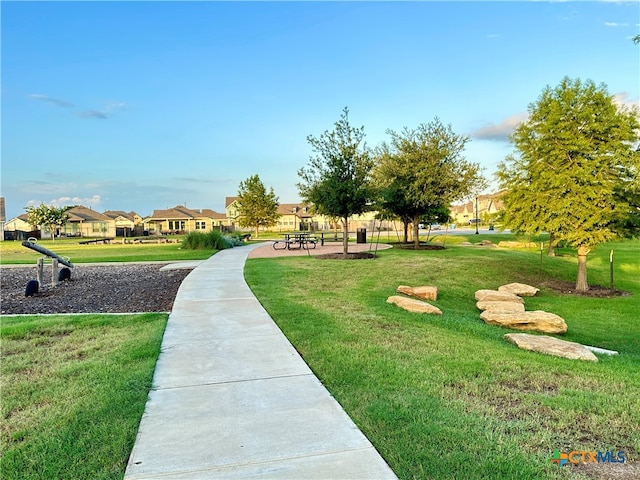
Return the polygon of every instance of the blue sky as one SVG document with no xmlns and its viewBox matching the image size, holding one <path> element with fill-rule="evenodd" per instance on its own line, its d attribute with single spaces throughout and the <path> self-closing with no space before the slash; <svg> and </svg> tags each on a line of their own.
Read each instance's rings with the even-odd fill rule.
<svg viewBox="0 0 640 480">
<path fill-rule="evenodd" d="M 512 150 L 507 137 L 546 86 L 556 86 L 564 76 L 603 83 L 621 103 L 638 104 L 640 93 L 640 47 L 630 40 L 640 29 L 640 2 L 581 1 L 455 2 L 4 2 L 0 2 L 2 35 L 2 139 L 1 189 L 6 201 L 8 219 L 21 213 L 30 204 L 70 205 L 81 204 L 97 210 L 133 210 L 144 216 L 175 205 L 224 211 L 224 197 L 237 195 L 239 183 L 255 173 L 285 203 L 298 202 L 297 171 L 308 163 L 311 150 L 306 138 L 332 128 L 346 105 L 353 125 L 365 127 L 367 145 L 372 147 L 387 139 L 386 129 L 412 128 L 438 117 L 456 132 L 472 137 L 464 156 L 481 164 L 491 179 L 498 163 Z"/>
</svg>

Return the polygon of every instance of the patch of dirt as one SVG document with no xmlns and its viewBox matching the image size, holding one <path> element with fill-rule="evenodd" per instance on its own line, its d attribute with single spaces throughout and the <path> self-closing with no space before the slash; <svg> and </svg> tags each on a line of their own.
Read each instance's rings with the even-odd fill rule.
<svg viewBox="0 0 640 480">
<path fill-rule="evenodd" d="M 377 255 L 367 252 L 353 252 L 346 255 L 343 253 L 331 253 L 316 255 L 315 258 L 322 259 L 349 260 L 370 259 L 377 259 Z"/>
<path fill-rule="evenodd" d="M 601 298 L 611 298 L 631 295 L 631 293 L 626 291 L 614 289 L 610 289 L 606 287 L 595 285 L 590 285 L 588 290 L 586 292 L 575 290 L 575 284 L 576 283 L 558 280 L 549 280 L 541 284 L 555 291 L 568 295 L 572 295 L 584 297 Z"/>
<path fill-rule="evenodd" d="M 400 244 L 393 244 L 394 248 L 404 249 L 409 250 L 443 250 L 446 248 L 441 245 L 425 244 L 420 244 L 417 249 L 413 243 L 404 243 Z"/>
<path fill-rule="evenodd" d="M 561 468 L 572 468 L 573 471 L 579 472 L 588 477 L 600 480 L 636 480 L 640 478 L 640 463 L 623 463 L 582 463 L 570 466 L 566 465 Z"/>
</svg>

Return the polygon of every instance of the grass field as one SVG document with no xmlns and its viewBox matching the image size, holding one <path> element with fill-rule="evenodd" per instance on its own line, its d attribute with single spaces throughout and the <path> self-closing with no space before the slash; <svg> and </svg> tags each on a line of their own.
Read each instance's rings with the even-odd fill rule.
<svg viewBox="0 0 640 480">
<path fill-rule="evenodd" d="M 620 351 L 619 356 L 601 356 L 598 363 L 579 362 L 522 351 L 502 339 L 507 330 L 483 324 L 473 300 L 475 290 L 517 281 L 537 285 L 549 279 L 575 280 L 576 261 L 574 256 L 542 257 L 534 251 L 454 246 L 443 251 L 384 250 L 376 260 L 322 260 L 305 257 L 249 260 L 245 275 L 254 292 L 310 366 L 386 459 L 400 478 L 566 478 L 578 475 L 571 467 L 560 468 L 549 462 L 554 450 L 625 451 L 628 461 L 640 460 L 640 288 L 640 241 L 607 244 L 589 256 L 589 282 L 608 285 L 608 254 L 613 247 L 616 260 L 616 287 L 629 291 L 630 296 L 601 299 L 565 296 L 543 287 L 538 297 L 526 299 L 527 310 L 542 309 L 564 316 L 569 327 L 564 339 Z M 440 293 L 436 304 L 445 313 L 441 316 L 413 315 L 385 302 L 399 285 L 437 285 Z"/>
<path fill-rule="evenodd" d="M 54 241 L 48 240 L 42 240 L 37 243 L 63 258 L 67 258 L 74 263 L 113 262 L 156 261 L 197 260 L 205 259 L 214 254 L 216 250 L 192 250 L 182 249 L 180 243 L 150 244 L 124 244 L 120 243 L 79 245 L 78 239 L 59 239 Z M 25 247 L 18 241 L 5 241 L 0 243 L 0 264 L 35 264 L 37 259 L 43 256 L 40 253 Z"/>
<path fill-rule="evenodd" d="M 544 309 L 564 316 L 569 326 L 565 339 L 620 351 L 617 357 L 602 356 L 597 364 L 573 361 L 521 351 L 502 340 L 506 330 L 481 323 L 472 292 L 515 281 L 537 285 L 549 279 L 575 280 L 576 260 L 567 249 L 554 258 L 541 257 L 537 249 L 512 250 L 461 246 L 462 241 L 514 239 L 511 235 L 448 236 L 446 251 L 384 250 L 376 260 L 343 261 L 298 257 L 248 260 L 245 271 L 250 286 L 313 370 L 379 450 L 400 478 L 579 478 L 574 467 L 559 468 L 549 462 L 554 450 L 624 451 L 628 460 L 640 460 L 640 407 L 640 241 L 606 244 L 589 256 L 589 283 L 609 285 L 609 249 L 615 249 L 615 287 L 630 292 L 628 296 L 598 299 L 562 295 L 543 286 L 540 296 L 526 299 L 527 310 Z M 151 314 L 135 316 L 102 316 L 2 317 L 2 478 L 122 478 L 146 400 L 167 316 Z M 385 303 L 399 285 L 438 285 L 440 293 L 436 303 L 445 313 L 438 317 L 412 314 Z M 128 245 L 82 246 L 69 244 L 68 253 L 87 252 L 87 258 L 102 259 L 108 251 L 112 258 L 142 258 L 136 253 L 124 253 Z M 153 246 L 141 256 L 151 260 L 175 260 L 181 253 L 174 244 Z M 63 241 L 46 247 L 64 251 Z M 0 242 L 3 256 L 11 242 Z M 192 252 L 205 258 L 214 252 Z"/>
<path fill-rule="evenodd" d="M 2 342 L 2 417 L 0 470 L 4 479 L 53 479 L 122 478 L 133 445 L 152 381 L 152 377 L 167 317 L 163 314 L 144 314 L 135 316 L 119 315 L 41 316 L 3 318 L 1 330 Z"/>
</svg>

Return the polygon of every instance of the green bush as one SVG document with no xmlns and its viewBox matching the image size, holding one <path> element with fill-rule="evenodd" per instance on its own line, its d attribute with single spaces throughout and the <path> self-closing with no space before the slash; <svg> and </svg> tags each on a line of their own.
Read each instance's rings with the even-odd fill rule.
<svg viewBox="0 0 640 480">
<path fill-rule="evenodd" d="M 206 233 L 200 232 L 190 232 L 185 238 L 182 243 L 182 249 L 201 250 L 223 250 L 242 244 L 242 239 L 237 235 L 227 236 L 218 231 L 211 231 Z"/>
</svg>

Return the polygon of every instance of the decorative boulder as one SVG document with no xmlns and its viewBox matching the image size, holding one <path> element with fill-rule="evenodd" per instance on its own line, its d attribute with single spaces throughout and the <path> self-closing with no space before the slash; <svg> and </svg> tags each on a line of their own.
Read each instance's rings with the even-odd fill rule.
<svg viewBox="0 0 640 480">
<path fill-rule="evenodd" d="M 413 287 L 401 285 L 397 289 L 397 293 L 402 293 L 410 296 L 433 301 L 437 300 L 438 289 L 434 286 L 425 286 Z"/>
<path fill-rule="evenodd" d="M 497 291 L 512 293 L 519 296 L 523 297 L 530 297 L 534 296 L 539 292 L 538 288 L 526 284 L 518 283 L 511 283 L 499 287 Z"/>
<path fill-rule="evenodd" d="M 588 349 L 583 345 L 576 343 L 558 339 L 553 337 L 518 333 L 510 333 L 503 336 L 507 341 L 514 344 L 521 349 L 572 359 L 598 362 L 597 357 Z"/>
<path fill-rule="evenodd" d="M 529 330 L 555 334 L 564 333 L 568 330 L 564 319 L 554 314 L 542 311 L 528 311 L 520 313 L 495 313 L 487 310 L 481 313 L 480 317 L 485 323 L 498 326 L 519 330 Z"/>
<path fill-rule="evenodd" d="M 495 301 L 479 301 L 476 305 L 479 310 L 484 311 L 488 311 L 496 313 L 520 313 L 525 312 L 525 307 L 523 303 L 519 302 Z"/>
<path fill-rule="evenodd" d="M 438 308 L 428 303 L 418 300 L 409 298 L 402 296 L 391 296 L 387 299 L 387 303 L 394 304 L 408 311 L 416 313 L 424 313 L 440 315 L 442 314 L 442 311 Z"/>
<path fill-rule="evenodd" d="M 534 248 L 538 247 L 538 244 L 534 242 L 527 242 L 505 241 L 501 241 L 498 243 L 498 247 L 517 248 Z"/>
<path fill-rule="evenodd" d="M 524 303 L 522 298 L 514 294 L 506 292 L 502 292 L 495 290 L 479 290 L 475 292 L 475 298 L 477 302 L 486 301 L 500 301 L 505 302 Z"/>
</svg>

